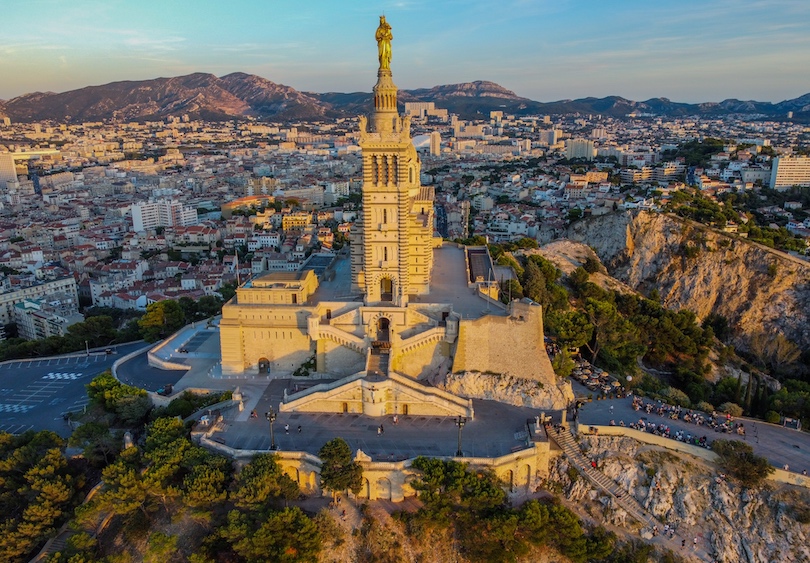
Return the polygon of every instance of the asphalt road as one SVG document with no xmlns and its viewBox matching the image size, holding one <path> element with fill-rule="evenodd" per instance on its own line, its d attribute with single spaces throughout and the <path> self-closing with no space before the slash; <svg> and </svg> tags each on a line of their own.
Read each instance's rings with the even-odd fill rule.
<svg viewBox="0 0 810 563">
<path fill-rule="evenodd" d="M 740 418 L 735 420 L 745 423 L 746 433 L 745 437 L 728 433 L 719 433 L 706 426 L 699 426 L 679 420 L 673 420 L 657 415 L 654 410 L 650 415 L 643 411 L 633 411 L 631 398 L 609 399 L 587 403 L 580 409 L 579 420 L 580 424 L 609 425 L 611 418 L 618 426 L 622 420 L 626 425 L 643 419 L 647 422 L 669 426 L 673 434 L 678 429 L 699 437 L 706 436 L 710 442 L 719 439 L 728 439 L 743 440 L 753 447 L 754 452 L 769 459 L 774 466 L 782 468 L 786 463 L 793 472 L 810 471 L 810 433 L 803 432 L 749 419 Z M 593 393 L 574 382 L 574 389 L 578 396 Z"/>
<path fill-rule="evenodd" d="M 147 353 L 145 352 L 118 366 L 117 371 L 118 379 L 123 383 L 149 391 L 155 392 L 159 389 L 167 384 L 175 385 L 187 372 L 183 370 L 163 370 L 149 366 Z"/>
<path fill-rule="evenodd" d="M 109 369 L 118 358 L 144 346 L 143 342 L 112 346 L 116 353 L 108 355 L 102 351 L 83 355 L 61 356 L 48 359 L 17 360 L 0 363 L 0 431 L 17 434 L 30 430 L 51 430 L 66 438 L 72 432 L 62 416 L 65 412 L 81 410 L 88 403 L 85 386 L 97 375 Z"/>
</svg>

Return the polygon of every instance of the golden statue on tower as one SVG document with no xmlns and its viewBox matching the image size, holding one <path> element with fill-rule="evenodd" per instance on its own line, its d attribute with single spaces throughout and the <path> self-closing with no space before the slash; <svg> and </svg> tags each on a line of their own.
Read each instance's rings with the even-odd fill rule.
<svg viewBox="0 0 810 563">
<path fill-rule="evenodd" d="M 393 37 L 390 24 L 386 22 L 385 16 L 380 16 L 380 24 L 376 31 L 375 37 L 378 45 L 378 54 L 380 69 L 390 69 L 391 53 L 391 41 Z"/>
</svg>

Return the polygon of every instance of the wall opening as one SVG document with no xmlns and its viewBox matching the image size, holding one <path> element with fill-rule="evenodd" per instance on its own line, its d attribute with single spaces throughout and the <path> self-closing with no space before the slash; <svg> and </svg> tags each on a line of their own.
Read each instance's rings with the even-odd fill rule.
<svg viewBox="0 0 810 563">
<path fill-rule="evenodd" d="M 389 341 L 390 320 L 385 317 L 381 317 L 377 323 L 377 336 L 375 340 L 385 342 Z"/>
<path fill-rule="evenodd" d="M 386 301 L 390 302 L 393 301 L 393 284 L 391 278 L 382 278 L 380 282 L 380 287 L 381 301 Z"/>
</svg>

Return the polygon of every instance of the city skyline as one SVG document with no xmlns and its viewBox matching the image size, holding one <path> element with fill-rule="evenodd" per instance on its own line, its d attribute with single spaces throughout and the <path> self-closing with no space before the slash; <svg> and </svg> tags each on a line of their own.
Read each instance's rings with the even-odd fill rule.
<svg viewBox="0 0 810 563">
<path fill-rule="evenodd" d="M 535 2 L 516 0 L 504 5 L 486 1 L 389 1 L 356 6 L 316 0 L 300 5 L 288 1 L 264 2 L 241 0 L 229 4 L 179 1 L 164 5 L 152 0 L 135 3 L 117 2 L 37 0 L 5 8 L 5 33 L 0 44 L 0 100 L 38 91 L 62 91 L 123 80 L 139 80 L 208 71 L 219 76 L 238 71 L 253 73 L 301 91 L 326 92 L 370 91 L 377 60 L 369 55 L 379 14 L 385 13 L 394 30 L 392 69 L 399 88 L 409 89 L 490 79 L 524 97 L 541 101 L 617 95 L 636 100 L 663 97 L 688 104 L 734 98 L 776 102 L 810 93 L 810 76 L 796 70 L 810 67 L 810 3 L 792 0 L 764 3 L 746 3 L 730 0 L 701 5 L 691 0 L 667 7 L 634 0 L 617 7 L 594 2 Z"/>
</svg>

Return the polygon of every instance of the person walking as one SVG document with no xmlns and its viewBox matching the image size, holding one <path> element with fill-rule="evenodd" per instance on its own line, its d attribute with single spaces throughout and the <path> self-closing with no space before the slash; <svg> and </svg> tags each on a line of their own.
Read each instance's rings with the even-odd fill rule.
<svg viewBox="0 0 810 563">
<path fill-rule="evenodd" d="M 302 432 L 302 425 L 298 425 L 297 430 L 299 434 Z"/>
<path fill-rule="evenodd" d="M 285 432 L 285 434 L 289 434 L 289 424 L 287 423 L 286 422 L 284 426 Z"/>
</svg>

